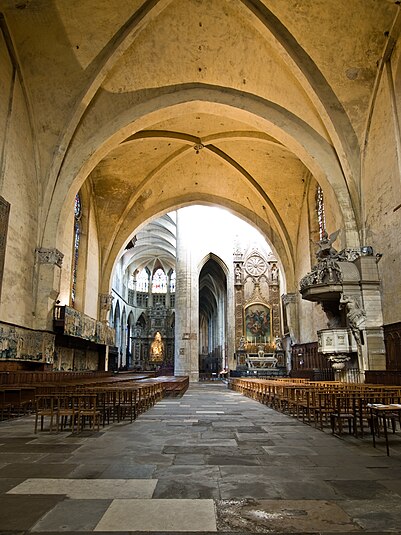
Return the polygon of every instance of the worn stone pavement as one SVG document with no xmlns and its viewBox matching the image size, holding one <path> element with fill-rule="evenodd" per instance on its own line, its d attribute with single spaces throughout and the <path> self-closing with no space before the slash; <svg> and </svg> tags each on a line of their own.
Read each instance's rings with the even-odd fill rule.
<svg viewBox="0 0 401 535">
<path fill-rule="evenodd" d="M 81 434 L 40 432 L 33 435 L 33 416 L 0 423 L 0 534 L 55 533 L 80 534 L 94 532 L 104 535 L 114 533 L 250 533 L 371 533 L 401 533 L 401 449 L 395 437 L 390 444 L 391 456 L 387 457 L 382 440 L 374 450 L 369 436 L 362 440 L 347 436 L 336 438 L 229 390 L 221 383 L 192 385 L 182 399 L 165 399 L 132 423 L 125 422 L 104 427 L 99 433 L 87 431 Z"/>
</svg>

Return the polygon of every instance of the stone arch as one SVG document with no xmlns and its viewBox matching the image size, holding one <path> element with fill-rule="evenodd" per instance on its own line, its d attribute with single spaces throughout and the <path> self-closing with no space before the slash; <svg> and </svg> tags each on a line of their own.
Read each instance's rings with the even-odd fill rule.
<svg viewBox="0 0 401 535">
<path fill-rule="evenodd" d="M 199 262 L 198 267 L 198 273 L 200 273 L 205 264 L 210 260 L 214 260 L 220 267 L 226 276 L 226 278 L 229 272 L 229 269 L 225 262 L 217 255 L 211 252 L 208 254 Z"/>
<path fill-rule="evenodd" d="M 227 333 L 228 309 L 230 309 L 228 302 L 228 285 L 229 271 L 227 266 L 221 258 L 213 253 L 209 253 L 198 263 L 198 287 L 199 297 L 198 301 L 199 309 L 198 321 L 199 357 L 199 371 L 205 373 L 213 372 L 218 373 L 221 369 L 227 365 L 227 356 L 226 352 L 227 344 Z M 204 347 L 208 348 L 207 355 L 204 354 Z"/>
<path fill-rule="evenodd" d="M 259 217 L 250 209 L 213 195 L 203 196 L 202 195 L 197 198 L 196 204 L 208 206 L 218 206 L 222 207 L 261 231 L 272 250 L 279 260 L 280 268 L 285 275 L 284 279 L 285 287 L 291 288 L 287 291 L 296 291 L 297 282 L 295 279 L 294 263 L 288 253 L 279 237 L 269 223 Z M 195 203 L 186 200 L 191 195 L 184 195 L 179 199 L 175 199 L 176 204 L 171 208 L 171 206 L 162 204 L 158 206 L 161 211 L 155 214 L 147 211 L 142 212 L 142 222 L 137 222 L 132 219 L 132 225 L 139 223 L 137 227 L 128 227 L 123 239 L 119 242 L 115 242 L 115 254 L 110 255 L 108 263 L 104 266 L 103 275 L 103 285 L 104 291 L 109 291 L 110 287 L 111 275 L 113 271 L 118 257 L 127 242 L 137 231 L 148 223 L 149 219 L 160 216 L 169 209 L 177 209 L 189 206 Z M 226 265 L 224 269 L 228 269 Z"/>
<path fill-rule="evenodd" d="M 116 331 L 115 344 L 118 347 L 120 345 L 121 333 L 121 314 L 119 301 L 117 301 L 114 311 L 114 315 L 113 324 L 115 331 Z"/>
<path fill-rule="evenodd" d="M 178 111 L 201 109 L 239 119 L 267 132 L 293 152 L 308 168 L 318 181 L 331 191 L 341 213 L 344 229 L 344 246 L 359 246 L 358 225 L 358 200 L 349 190 L 334 148 L 310 127 L 288 111 L 269 101 L 235 90 L 201 84 L 184 85 L 179 87 L 158 89 L 158 95 L 141 105 L 125 109 L 118 114 L 112 124 L 106 124 L 98 129 L 98 134 L 85 143 L 75 147 L 67 157 L 54 193 L 43 235 L 43 243 L 48 245 L 60 242 L 60 223 L 63 219 L 66 202 L 83 182 L 96 165 L 108 152 L 135 132 L 151 125 L 156 119 L 172 117 Z M 291 243 L 272 212 L 264 219 L 257 216 L 244 205 L 234 205 L 225 199 L 211 195 L 199 196 L 195 201 L 223 206 L 255 223 L 274 246 L 282 260 L 289 292 L 295 288 L 294 257 Z M 134 220 L 127 211 L 119 225 L 119 230 L 110 241 L 110 247 L 105 251 L 101 277 L 101 292 L 109 291 L 110 277 L 115 259 L 128 237 L 143 221 L 169 210 L 193 203 L 195 193 L 191 191 L 178 198 L 171 198 L 141 213 L 140 219 Z M 137 199 L 132 199 L 132 209 Z"/>
<path fill-rule="evenodd" d="M 261 128 L 294 152 L 318 180 L 334 189 L 344 221 L 348 244 L 357 242 L 358 200 L 355 193 L 351 195 L 333 147 L 308 125 L 288 111 L 273 102 L 235 90 L 202 84 L 183 84 L 183 86 L 159 88 L 158 95 L 141 105 L 122 110 L 115 118 L 112 124 L 108 123 L 99 128 L 96 136 L 92 136 L 86 143 L 82 141 L 68 155 L 55 188 L 52 202 L 49 208 L 48 221 L 43 236 L 43 243 L 58 241 L 57 232 L 58 221 L 64 210 L 64 203 L 80 186 L 94 167 L 109 151 L 135 132 L 150 126 L 156 117 L 168 117 L 174 115 L 178 109 L 201 108 L 219 114 L 235 117 Z M 52 223 L 57 222 L 56 228 Z"/>
</svg>

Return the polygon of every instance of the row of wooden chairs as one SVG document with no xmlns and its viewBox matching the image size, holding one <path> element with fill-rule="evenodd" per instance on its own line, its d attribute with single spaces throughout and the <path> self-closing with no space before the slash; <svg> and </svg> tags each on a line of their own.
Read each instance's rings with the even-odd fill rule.
<svg viewBox="0 0 401 535">
<path fill-rule="evenodd" d="M 108 386 L 112 384 L 125 384 L 129 382 L 146 379 L 152 374 L 138 374 L 130 373 L 112 374 L 108 372 L 25 372 L 13 373 L 3 373 L 3 380 L 17 377 L 25 380 L 14 384 L 9 383 L 0 385 L 0 421 L 28 414 L 35 409 L 35 397 L 42 395 L 73 391 L 77 388 L 85 388 L 91 386 Z"/>
<path fill-rule="evenodd" d="M 74 432 L 78 433 L 86 427 L 92 430 L 99 430 L 100 426 L 128 419 L 132 422 L 141 413 L 147 410 L 163 397 L 163 389 L 161 384 L 156 382 L 152 384 L 143 385 L 131 382 L 124 384 L 105 386 L 76 387 L 74 390 L 51 393 L 37 396 L 35 410 L 35 425 L 34 432 L 37 433 L 40 422 L 40 430 L 43 431 L 45 419 L 48 419 L 50 432 L 55 431 L 57 432 L 68 429 Z"/>
<path fill-rule="evenodd" d="M 0 387 L 0 420 L 8 419 L 28 414 L 32 409 L 34 405 L 36 390 L 34 387 L 24 386 L 11 386 Z"/>
<path fill-rule="evenodd" d="M 73 393 L 69 394 L 63 393 L 54 393 L 54 394 L 43 396 L 38 396 L 36 400 L 34 433 L 36 434 L 38 430 L 38 424 L 40 421 L 40 430 L 43 431 L 45 418 L 49 418 L 49 432 L 55 430 L 58 432 L 70 428 L 72 432 L 79 432 L 84 428 L 86 423 L 90 422 L 90 428 L 99 430 L 101 414 L 97 407 L 97 400 L 96 395 L 92 394 Z"/>
<path fill-rule="evenodd" d="M 396 409 L 396 405 L 401 403 L 401 386 L 391 386 L 335 382 L 316 382 L 305 380 L 282 379 L 272 380 L 245 378 L 232 378 L 229 384 L 231 388 L 272 408 L 295 417 L 304 422 L 322 429 L 329 427 L 333 434 L 341 435 L 345 430 L 357 437 L 363 437 L 366 430 L 376 434 L 380 434 L 382 423 L 379 418 L 372 418 L 371 404 L 393 405 L 395 410 L 386 413 L 387 423 L 395 431 L 397 422 L 400 422 L 400 411 Z"/>
</svg>

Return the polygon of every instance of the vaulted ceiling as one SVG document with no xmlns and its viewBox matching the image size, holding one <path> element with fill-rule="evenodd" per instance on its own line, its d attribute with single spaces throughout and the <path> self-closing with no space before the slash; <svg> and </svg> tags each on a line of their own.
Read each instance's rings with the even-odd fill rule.
<svg viewBox="0 0 401 535">
<path fill-rule="evenodd" d="M 360 213 L 360 153 L 368 123 L 378 70 L 390 38 L 398 8 L 397 2 L 375 0 L 0 0 L 9 40 L 19 67 L 30 108 L 33 133 L 37 141 L 37 176 L 43 191 L 42 243 L 56 241 L 62 219 L 80 185 L 89 179 L 96 207 L 104 273 L 110 273 L 116 256 L 144 221 L 191 202 L 222 205 L 258 226 L 271 242 L 287 270 L 293 269 L 299 240 L 300 210 L 311 183 L 319 182 L 325 190 L 330 218 L 346 230 L 348 242 L 357 241 Z"/>
</svg>

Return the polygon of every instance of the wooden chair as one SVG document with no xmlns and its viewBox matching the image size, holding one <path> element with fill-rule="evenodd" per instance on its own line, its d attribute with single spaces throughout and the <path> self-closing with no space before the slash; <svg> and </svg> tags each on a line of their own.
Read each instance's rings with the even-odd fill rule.
<svg viewBox="0 0 401 535">
<path fill-rule="evenodd" d="M 330 416 L 335 409 L 335 400 L 336 394 L 331 391 L 327 391 L 323 390 L 317 392 L 316 400 L 316 404 L 314 408 L 315 422 L 315 427 L 319 426 L 322 431 L 324 429 L 324 425 L 328 425 L 330 420 Z"/>
<path fill-rule="evenodd" d="M 345 421 L 348 425 L 349 434 L 357 435 L 357 428 L 356 424 L 357 420 L 355 396 L 350 393 L 347 395 L 340 395 L 336 396 L 334 401 L 335 407 L 330 415 L 330 419 L 332 431 L 332 434 L 337 434 L 341 436 L 343 431 L 343 424 Z"/>
<path fill-rule="evenodd" d="M 131 387 L 124 388 L 119 391 L 119 401 L 118 405 L 119 415 L 118 417 L 119 421 L 129 417 L 131 422 L 136 419 L 137 415 L 138 405 L 138 389 L 134 386 L 129 386 Z"/>
<path fill-rule="evenodd" d="M 38 396 L 35 401 L 35 419 L 34 432 L 36 435 L 38 428 L 38 423 L 40 418 L 40 431 L 44 431 L 44 422 L 45 418 L 49 418 L 49 431 L 52 432 L 55 418 L 57 419 L 58 401 L 58 396 L 48 395 Z"/>
<path fill-rule="evenodd" d="M 95 430 L 96 427 L 98 432 L 100 429 L 100 425 L 101 413 L 97 406 L 97 397 L 95 393 L 85 393 L 76 396 L 75 400 L 76 422 L 77 433 L 83 430 L 88 423 L 90 429 Z"/>
<path fill-rule="evenodd" d="M 4 420 L 6 415 L 8 419 L 9 418 L 11 417 L 11 403 L 7 400 L 6 399 L 5 390 L 1 388 L 0 393 L 0 416 L 1 420 Z"/>
<path fill-rule="evenodd" d="M 76 431 L 78 423 L 77 419 L 78 413 L 77 395 L 74 391 L 73 393 L 62 393 L 57 395 L 58 399 L 58 406 L 56 422 L 56 432 L 57 432 L 69 429 L 73 433 Z"/>
</svg>

